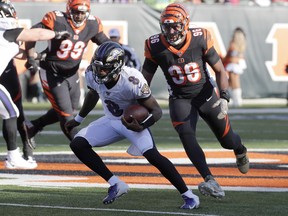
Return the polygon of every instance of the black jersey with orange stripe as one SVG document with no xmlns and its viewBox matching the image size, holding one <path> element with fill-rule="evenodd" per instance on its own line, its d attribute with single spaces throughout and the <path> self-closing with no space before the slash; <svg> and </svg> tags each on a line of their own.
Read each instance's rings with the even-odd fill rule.
<svg viewBox="0 0 288 216">
<path fill-rule="evenodd" d="M 50 40 L 46 52 L 47 56 L 45 61 L 41 63 L 41 67 L 47 70 L 52 70 L 55 74 L 70 75 L 75 74 L 77 71 L 80 63 L 83 56 L 84 51 L 87 45 L 90 40 L 98 45 L 110 39 L 103 33 L 103 26 L 101 20 L 97 17 L 90 15 L 84 25 L 77 28 L 73 25 L 71 20 L 66 13 L 59 11 L 53 11 L 47 13 L 43 18 L 40 24 L 43 28 L 47 28 L 56 31 L 66 30 L 70 32 L 73 36 L 68 39 L 62 40 L 58 40 L 54 39 Z"/>
<path fill-rule="evenodd" d="M 170 95 L 179 97 L 180 98 L 188 98 L 197 96 L 201 91 L 203 87 L 211 77 L 207 69 L 207 62 L 215 64 L 220 58 L 213 46 L 213 40 L 208 30 L 203 28 L 191 28 L 187 34 L 185 43 L 178 49 L 172 46 L 167 42 L 162 34 L 153 35 L 145 41 L 145 57 L 161 67 L 162 70 L 169 86 Z M 213 53 L 209 51 L 213 49 Z M 155 73 L 157 71 L 151 71 Z"/>
</svg>

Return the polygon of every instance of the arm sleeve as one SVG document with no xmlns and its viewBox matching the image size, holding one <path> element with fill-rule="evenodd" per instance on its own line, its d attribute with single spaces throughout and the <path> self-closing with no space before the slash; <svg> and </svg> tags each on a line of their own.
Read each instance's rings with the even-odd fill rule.
<svg viewBox="0 0 288 216">
<path fill-rule="evenodd" d="M 6 40 L 10 42 L 15 42 L 16 44 L 16 40 L 20 34 L 24 29 L 25 28 L 15 28 L 17 29 L 6 30 L 3 35 L 3 36 Z"/>
</svg>

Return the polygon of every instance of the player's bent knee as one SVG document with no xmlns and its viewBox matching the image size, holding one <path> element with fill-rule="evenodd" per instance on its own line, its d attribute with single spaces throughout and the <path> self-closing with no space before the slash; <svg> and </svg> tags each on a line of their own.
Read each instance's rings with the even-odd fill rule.
<svg viewBox="0 0 288 216">
<path fill-rule="evenodd" d="M 85 138 L 81 137 L 77 137 L 73 139 L 70 144 L 70 147 L 73 152 L 78 152 L 82 150 L 83 149 L 92 148 L 91 146 Z"/>
</svg>

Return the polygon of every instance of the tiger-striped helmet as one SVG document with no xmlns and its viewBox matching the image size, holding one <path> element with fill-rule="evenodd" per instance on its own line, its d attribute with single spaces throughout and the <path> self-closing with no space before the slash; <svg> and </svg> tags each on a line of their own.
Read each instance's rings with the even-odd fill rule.
<svg viewBox="0 0 288 216">
<path fill-rule="evenodd" d="M 79 27 L 83 25 L 89 16 L 90 12 L 90 0 L 68 0 L 66 7 L 66 11 L 67 15 L 71 18 L 72 21 L 74 26 L 78 28 Z M 78 14 L 80 12 L 85 13 L 85 16 L 77 16 L 77 12 Z"/>
<path fill-rule="evenodd" d="M 176 3 L 172 3 L 167 6 L 162 12 L 160 18 L 160 25 L 162 33 L 165 37 L 168 42 L 169 43 L 173 46 L 175 46 L 181 43 L 185 40 L 187 32 L 188 32 L 190 19 L 187 10 L 181 5 Z"/>
</svg>

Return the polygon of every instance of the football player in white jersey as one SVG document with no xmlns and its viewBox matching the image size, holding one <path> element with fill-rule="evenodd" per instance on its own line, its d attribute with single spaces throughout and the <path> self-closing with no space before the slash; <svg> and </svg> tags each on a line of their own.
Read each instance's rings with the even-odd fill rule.
<svg viewBox="0 0 288 216">
<path fill-rule="evenodd" d="M 92 122 L 86 127 L 80 130 L 76 135 L 70 144 L 70 146 L 75 155 L 88 167 L 108 182 L 110 186 L 108 190 L 108 195 L 102 200 L 105 205 L 113 202 L 122 195 L 128 192 L 128 185 L 113 174 L 103 162 L 97 153 L 93 151 L 92 147 L 103 147 L 124 139 L 128 139 L 131 144 L 127 151 L 130 155 L 143 156 L 154 166 L 160 171 L 162 175 L 170 181 L 176 188 L 184 199 L 184 203 L 180 208 L 187 209 L 191 209 L 198 208 L 200 203 L 198 197 L 192 191 L 188 189 L 181 176 L 170 161 L 159 153 L 156 147 L 151 134 L 148 128 L 160 119 L 162 115 L 162 111 L 159 105 L 151 93 L 149 86 L 141 73 L 136 69 L 124 66 L 124 49 L 116 42 L 109 41 L 100 45 L 97 49 L 85 73 L 86 81 L 89 91 L 85 98 L 83 105 L 76 117 L 66 123 L 66 129 L 70 130 L 80 124 L 97 103 L 100 98 L 106 115 Z M 130 124 L 123 117 L 123 112 L 129 106 L 137 103 L 146 107 L 150 114 L 140 125 L 135 118 Z"/>
<path fill-rule="evenodd" d="M 0 71 L 0 75 L 2 74 L 10 61 L 15 57 L 25 59 L 25 51 L 19 48 L 20 42 L 29 41 L 48 40 L 53 38 L 58 39 L 63 39 L 67 38 L 71 35 L 66 31 L 60 32 L 56 32 L 44 29 L 29 29 L 19 28 L 15 9 L 9 0 L 0 0 Z M 33 169 L 37 167 L 37 163 L 30 163 L 22 158 L 16 143 L 17 133 L 17 118 L 19 115 L 18 109 L 12 100 L 10 94 L 4 86 L 0 84 L 0 114 L 3 120 L 3 136 L 7 144 L 8 153 L 5 162 L 5 167 L 9 169 Z"/>
</svg>

